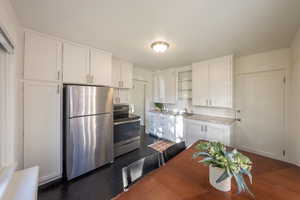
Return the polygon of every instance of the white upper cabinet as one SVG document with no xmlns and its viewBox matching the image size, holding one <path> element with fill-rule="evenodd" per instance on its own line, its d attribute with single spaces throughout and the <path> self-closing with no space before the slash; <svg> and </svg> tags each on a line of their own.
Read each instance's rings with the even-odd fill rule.
<svg viewBox="0 0 300 200">
<path fill-rule="evenodd" d="M 177 99 L 177 86 L 176 82 L 177 78 L 177 74 L 176 70 L 170 69 L 166 70 L 160 71 L 159 72 L 155 72 L 153 75 L 153 101 L 157 103 L 175 104 Z"/>
<path fill-rule="evenodd" d="M 166 70 L 164 74 L 165 90 L 164 95 L 165 93 L 164 101 L 165 103 L 174 104 L 176 103 L 177 97 L 177 91 L 176 87 L 177 73 L 175 70 Z"/>
<path fill-rule="evenodd" d="M 112 55 L 103 51 L 95 49 L 91 49 L 90 54 L 90 71 L 91 81 L 96 85 L 100 85 L 111 86 L 112 84 L 111 75 L 112 77 L 112 60 Z"/>
<path fill-rule="evenodd" d="M 207 106 L 216 107 L 231 108 L 234 106 L 232 101 L 233 97 L 233 61 L 232 63 L 233 56 L 226 56 L 224 57 L 218 58 L 203 62 L 193 64 L 193 105 L 200 106 Z"/>
<path fill-rule="evenodd" d="M 209 80 L 210 102 L 210 106 L 223 107 L 227 107 L 231 108 L 232 106 L 233 92 L 232 94 L 233 86 L 233 75 L 232 62 L 232 58 L 231 56 L 227 56 L 227 57 L 216 59 L 211 62 L 210 61 L 209 72 L 209 76 L 210 82 Z"/>
<path fill-rule="evenodd" d="M 209 66 L 207 62 L 203 62 L 201 63 L 193 64 L 192 73 L 192 89 L 192 101 L 193 105 L 206 106 L 208 105 L 209 87 Z"/>
<path fill-rule="evenodd" d="M 124 88 L 132 88 L 133 86 L 133 80 L 132 82 L 133 76 L 133 64 L 125 61 L 123 61 L 121 65 L 121 87 Z"/>
<path fill-rule="evenodd" d="M 117 88 L 125 88 L 129 89 L 133 87 L 133 81 L 132 83 L 133 75 L 133 64 L 126 61 L 121 60 L 117 59 L 113 59 L 112 62 L 112 85 Z"/>
<path fill-rule="evenodd" d="M 61 42 L 55 39 L 36 33 L 30 31 L 26 31 L 25 36 L 25 41 L 24 64 L 24 79 L 32 80 L 51 81 L 60 81 L 61 79 L 62 44 Z"/>
<path fill-rule="evenodd" d="M 79 45 L 73 43 L 69 43 L 65 42 L 63 45 L 63 82 L 66 83 L 82 83 L 80 84 L 90 83 L 91 79 L 89 71 L 89 48 Z"/>
<path fill-rule="evenodd" d="M 121 61 L 117 59 L 112 59 L 112 86 L 116 88 L 119 88 L 120 87 L 121 71 Z"/>
<path fill-rule="evenodd" d="M 158 102 L 162 101 L 160 99 L 160 92 L 159 81 L 160 77 L 159 79 L 159 74 L 157 73 L 153 73 L 153 100 L 154 102 Z"/>
</svg>

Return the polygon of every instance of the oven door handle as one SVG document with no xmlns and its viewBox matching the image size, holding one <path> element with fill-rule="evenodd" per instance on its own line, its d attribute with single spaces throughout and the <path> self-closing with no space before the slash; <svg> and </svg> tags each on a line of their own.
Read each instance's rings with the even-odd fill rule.
<svg viewBox="0 0 300 200">
<path fill-rule="evenodd" d="M 141 119 L 138 119 L 134 120 L 130 120 L 119 122 L 114 122 L 114 125 L 119 125 L 131 123 L 137 122 L 141 121 Z"/>
</svg>

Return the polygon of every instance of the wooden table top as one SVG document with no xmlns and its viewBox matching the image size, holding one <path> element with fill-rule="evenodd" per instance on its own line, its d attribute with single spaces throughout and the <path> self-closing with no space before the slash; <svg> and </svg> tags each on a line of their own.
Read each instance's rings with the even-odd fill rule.
<svg viewBox="0 0 300 200">
<path fill-rule="evenodd" d="M 248 193 L 237 194 L 237 188 L 233 177 L 232 180 L 232 191 L 228 192 L 221 192 L 216 190 L 209 184 L 208 175 L 208 167 L 192 159 L 192 155 L 195 151 L 195 147 L 191 147 L 180 154 L 171 160 L 164 166 L 148 174 L 135 184 L 129 188 L 129 191 L 122 193 L 114 199 L 121 200 L 200 200 L 244 200 L 253 199 Z M 264 157 L 250 153 L 242 152 L 249 157 L 253 162 L 252 176 L 253 174 L 253 183 L 251 186 L 247 180 L 247 182 L 250 189 L 254 194 L 256 200 L 300 200 L 300 168 L 290 164 Z"/>
</svg>

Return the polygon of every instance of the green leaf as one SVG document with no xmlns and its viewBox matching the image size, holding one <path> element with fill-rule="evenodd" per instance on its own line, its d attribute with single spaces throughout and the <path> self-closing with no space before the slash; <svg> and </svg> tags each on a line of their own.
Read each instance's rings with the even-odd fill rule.
<svg viewBox="0 0 300 200">
<path fill-rule="evenodd" d="M 250 183 L 252 184 L 253 180 L 252 175 L 250 172 L 250 171 L 243 169 L 241 170 L 243 174 L 246 174 L 249 178 Z"/>
<path fill-rule="evenodd" d="M 202 163 L 200 162 L 205 162 L 212 161 L 214 159 L 212 158 L 209 157 L 205 158 L 202 160 L 198 162 Z"/>
<path fill-rule="evenodd" d="M 206 157 L 210 156 L 208 153 L 204 152 L 195 152 L 192 157 L 194 159 L 200 156 L 206 156 Z"/>
<path fill-rule="evenodd" d="M 226 179 L 230 177 L 226 170 L 222 173 L 222 174 L 216 181 L 216 183 L 220 183 Z"/>
</svg>

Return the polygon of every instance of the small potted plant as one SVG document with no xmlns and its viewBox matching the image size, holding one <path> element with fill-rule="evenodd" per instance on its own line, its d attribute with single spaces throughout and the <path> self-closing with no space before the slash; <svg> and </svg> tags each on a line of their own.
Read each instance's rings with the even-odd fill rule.
<svg viewBox="0 0 300 200">
<path fill-rule="evenodd" d="M 235 149 L 229 152 L 226 151 L 226 147 L 222 143 L 216 142 L 201 142 L 196 145 L 197 152 L 193 154 L 193 159 L 200 157 L 204 157 L 204 159 L 198 162 L 204 163 L 209 166 L 209 180 L 211 185 L 217 189 L 221 191 L 231 191 L 231 178 L 234 177 L 237 184 L 238 189 L 238 193 L 245 192 L 249 193 L 253 196 L 252 192 L 251 192 L 246 184 L 243 176 L 246 175 L 248 176 L 251 184 L 252 184 L 252 176 L 250 172 L 252 165 L 252 163 L 248 157 L 239 152 Z"/>
<path fill-rule="evenodd" d="M 154 103 L 155 109 L 159 111 L 160 112 L 162 112 L 164 109 L 164 105 L 161 103 Z"/>
</svg>

